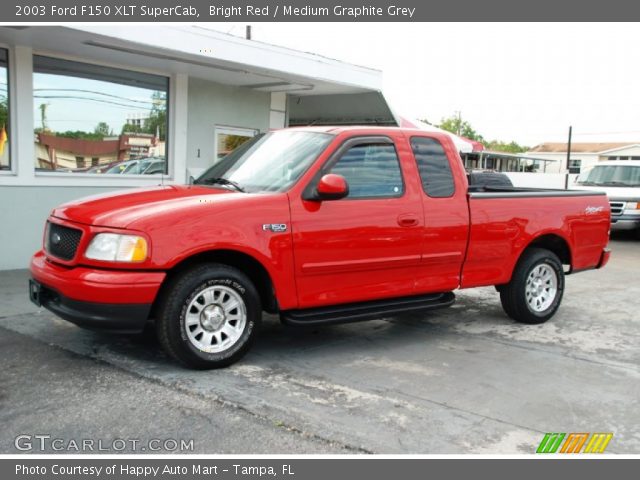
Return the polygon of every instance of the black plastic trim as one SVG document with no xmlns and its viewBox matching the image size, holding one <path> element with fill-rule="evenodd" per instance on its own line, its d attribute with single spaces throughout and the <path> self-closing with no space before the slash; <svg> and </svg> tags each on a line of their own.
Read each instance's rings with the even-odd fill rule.
<svg viewBox="0 0 640 480">
<path fill-rule="evenodd" d="M 321 325 L 347 323 L 370 320 L 386 316 L 410 312 L 449 307 L 455 302 L 455 296 L 453 292 L 440 293 L 363 302 L 299 310 L 281 311 L 281 319 L 283 323 L 293 325 Z"/>
<path fill-rule="evenodd" d="M 45 308 L 60 317 L 81 327 L 96 330 L 118 333 L 138 333 L 142 331 L 149 317 L 152 304 L 109 304 L 86 302 L 71 299 L 50 288 L 32 279 L 29 282 L 29 293 L 31 301 L 37 305 Z"/>
</svg>

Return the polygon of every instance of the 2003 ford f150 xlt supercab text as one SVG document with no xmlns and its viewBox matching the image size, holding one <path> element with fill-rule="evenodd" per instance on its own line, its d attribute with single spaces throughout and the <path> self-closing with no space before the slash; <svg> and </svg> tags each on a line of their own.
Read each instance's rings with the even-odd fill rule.
<svg viewBox="0 0 640 480">
<path fill-rule="evenodd" d="M 375 127 L 308 127 L 275 131 L 254 138 L 223 158 L 190 185 L 159 186 L 90 197 L 54 208 L 46 224 L 43 249 L 31 258 L 30 298 L 63 318 L 84 327 L 122 332 L 137 332 L 153 320 L 162 346 L 172 357 L 194 368 L 213 368 L 232 364 L 248 351 L 264 311 L 279 314 L 283 322 L 302 326 L 354 321 L 452 305 L 455 289 L 495 285 L 507 316 L 524 323 L 542 323 L 554 315 L 562 300 L 565 273 L 604 267 L 609 257 L 610 206 L 604 193 L 542 190 L 495 186 L 469 186 L 465 170 L 451 140 L 444 135 L 416 130 Z"/>
</svg>

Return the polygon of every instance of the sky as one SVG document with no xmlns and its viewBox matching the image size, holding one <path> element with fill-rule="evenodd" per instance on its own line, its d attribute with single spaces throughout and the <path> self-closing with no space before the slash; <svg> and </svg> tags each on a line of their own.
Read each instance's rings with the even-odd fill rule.
<svg viewBox="0 0 640 480">
<path fill-rule="evenodd" d="M 252 36 L 256 40 L 319 54 L 352 63 L 383 70 L 383 91 L 392 108 L 407 118 L 426 118 L 433 124 L 457 112 L 488 140 L 514 141 L 530 146 L 549 141 L 566 141 L 569 125 L 573 126 L 573 141 L 640 141 L 640 38 L 637 24 L 495 23 L 258 23 L 252 25 Z M 244 37 L 245 23 L 213 23 L 209 28 Z"/>
<path fill-rule="evenodd" d="M 119 135 L 128 116 L 148 116 L 152 106 L 151 97 L 153 90 L 103 81 L 42 73 L 34 73 L 34 118 L 36 127 L 42 127 L 40 105 L 46 104 L 46 120 L 47 128 L 59 132 L 79 130 L 92 133 L 99 122 L 105 122 L 115 134 Z"/>
</svg>

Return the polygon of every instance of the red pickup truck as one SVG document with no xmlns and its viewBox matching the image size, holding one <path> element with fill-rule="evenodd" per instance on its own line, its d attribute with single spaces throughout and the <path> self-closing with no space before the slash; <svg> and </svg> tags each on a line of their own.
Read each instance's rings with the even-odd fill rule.
<svg viewBox="0 0 640 480">
<path fill-rule="evenodd" d="M 159 186 L 91 197 L 54 208 L 46 224 L 43 249 L 35 254 L 31 263 L 30 299 L 63 318 L 84 327 L 122 332 L 140 332 L 148 321 L 154 321 L 160 342 L 169 355 L 193 368 L 214 368 L 232 364 L 245 354 L 255 336 L 263 311 L 279 314 L 283 322 L 302 326 L 356 321 L 452 305 L 455 289 L 495 285 L 506 313 L 518 322 L 541 323 L 553 316 L 562 300 L 565 273 L 602 267 L 607 263 L 610 211 L 606 196 L 597 192 L 524 189 L 496 186 L 470 186 L 460 158 L 448 136 L 416 130 L 369 127 L 313 127 L 280 130 L 256 137 L 218 162 L 190 185 Z"/>
</svg>

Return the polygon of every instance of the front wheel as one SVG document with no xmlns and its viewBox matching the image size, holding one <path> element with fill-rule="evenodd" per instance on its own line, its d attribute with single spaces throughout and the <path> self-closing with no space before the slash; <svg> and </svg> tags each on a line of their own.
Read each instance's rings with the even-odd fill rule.
<svg viewBox="0 0 640 480">
<path fill-rule="evenodd" d="M 564 287 L 564 272 L 559 258 L 551 251 L 540 248 L 531 248 L 524 252 L 513 273 L 511 281 L 500 288 L 500 298 L 504 311 L 513 319 L 519 322 L 530 324 L 537 324 L 544 323 L 555 314 L 561 303 Z"/>
<path fill-rule="evenodd" d="M 170 356 L 192 368 L 209 369 L 227 366 L 239 360 L 249 349 L 261 320 L 261 309 L 259 296 L 255 287 L 246 275 L 237 269 L 222 264 L 205 264 L 194 267 L 177 277 L 167 289 L 159 309 L 156 327 L 159 340 L 163 348 Z"/>
</svg>

